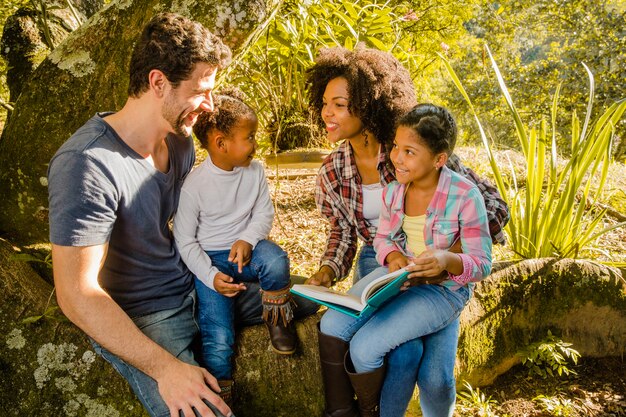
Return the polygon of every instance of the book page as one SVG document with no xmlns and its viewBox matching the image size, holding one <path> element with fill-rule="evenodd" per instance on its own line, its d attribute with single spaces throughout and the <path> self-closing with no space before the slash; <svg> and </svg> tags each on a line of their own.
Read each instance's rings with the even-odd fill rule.
<svg viewBox="0 0 626 417">
<path fill-rule="evenodd" d="M 366 306 L 367 300 L 373 296 L 378 290 L 397 277 L 407 271 L 405 267 L 400 269 L 382 276 L 376 279 L 367 285 L 364 289 L 361 295 L 361 303 Z"/>
<path fill-rule="evenodd" d="M 363 310 L 365 304 L 361 302 L 360 298 L 355 295 L 349 294 L 321 286 L 304 284 L 297 284 L 292 286 L 292 291 L 299 294 L 327 302 L 344 306 L 357 311 Z"/>
</svg>

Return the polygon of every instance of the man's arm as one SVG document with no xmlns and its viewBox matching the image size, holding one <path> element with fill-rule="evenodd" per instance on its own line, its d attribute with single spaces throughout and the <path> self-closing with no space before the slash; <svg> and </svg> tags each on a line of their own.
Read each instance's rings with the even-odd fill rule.
<svg viewBox="0 0 626 417">
<path fill-rule="evenodd" d="M 108 244 L 84 247 L 52 246 L 53 270 L 58 303 L 66 316 L 74 323 L 105 348 L 111 352 L 156 380 L 160 394 L 170 410 L 171 417 L 179 417 L 179 410 L 183 411 L 185 416 L 193 416 L 192 406 L 203 416 L 215 416 L 201 399 L 206 399 L 217 407 L 225 416 L 231 414 L 227 406 L 213 390 L 220 391 L 216 379 L 203 369 L 180 361 L 142 333 L 128 316 L 119 306 L 101 287 L 98 282 L 98 274 L 106 256 Z"/>
</svg>

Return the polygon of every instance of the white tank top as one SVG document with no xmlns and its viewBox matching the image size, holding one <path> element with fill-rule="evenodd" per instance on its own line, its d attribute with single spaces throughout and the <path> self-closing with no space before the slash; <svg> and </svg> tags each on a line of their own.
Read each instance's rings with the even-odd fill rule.
<svg viewBox="0 0 626 417">
<path fill-rule="evenodd" d="M 376 183 L 374 184 L 362 185 L 363 207 L 363 217 L 372 225 L 378 227 L 379 221 L 379 217 L 382 205 L 382 197 L 383 187 L 381 183 Z"/>
</svg>

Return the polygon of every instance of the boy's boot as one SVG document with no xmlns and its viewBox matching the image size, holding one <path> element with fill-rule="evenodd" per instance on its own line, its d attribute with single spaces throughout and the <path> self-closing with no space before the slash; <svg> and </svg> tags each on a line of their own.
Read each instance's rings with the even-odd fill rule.
<svg viewBox="0 0 626 417">
<path fill-rule="evenodd" d="M 372 371 L 363 373 L 357 373 L 356 374 L 348 351 L 345 357 L 345 368 L 356 394 L 359 411 L 361 417 L 379 417 L 380 413 L 380 396 L 386 372 L 386 362 L 382 366 Z"/>
<path fill-rule="evenodd" d="M 327 335 L 319 331 L 319 323 L 318 326 L 318 342 L 322 376 L 324 388 L 326 406 L 325 411 L 325 417 L 359 417 L 354 398 L 354 391 L 345 369 L 344 364 L 344 358 L 349 347 L 349 344 L 341 339 Z"/>
<path fill-rule="evenodd" d="M 232 409 L 233 401 L 233 380 L 218 380 L 218 384 L 221 390 L 219 394 L 223 401 Z"/>
<path fill-rule="evenodd" d="M 292 297 L 289 291 L 290 287 L 288 286 L 283 289 L 275 291 L 270 291 L 262 290 L 262 298 L 263 310 L 262 317 L 265 322 L 268 329 L 272 346 L 275 351 L 280 354 L 290 355 L 294 353 L 296 349 L 297 336 L 293 322 L 293 318 Z"/>
</svg>

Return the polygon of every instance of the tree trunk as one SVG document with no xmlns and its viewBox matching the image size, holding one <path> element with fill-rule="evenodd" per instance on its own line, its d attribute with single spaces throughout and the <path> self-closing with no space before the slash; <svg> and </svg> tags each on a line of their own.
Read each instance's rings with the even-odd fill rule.
<svg viewBox="0 0 626 417">
<path fill-rule="evenodd" d="M 8 242 L 0 239 L 0 336 L 0 368 L 2 384 L 0 384 L 0 415 L 5 416 L 104 416 L 109 417 L 130 416 L 146 416 L 142 406 L 136 399 L 125 380 L 114 371 L 112 367 L 94 353 L 84 334 L 77 328 L 65 320 L 59 310 L 53 310 L 48 316 L 33 323 L 24 323 L 23 320 L 41 316 L 47 308 L 50 299 L 50 306 L 56 306 L 52 287 L 43 280 L 24 262 L 11 259 L 15 252 Z"/>
<path fill-rule="evenodd" d="M 6 20 L 0 43 L 0 54 L 8 63 L 7 82 L 10 92 L 9 102 L 15 102 L 19 96 L 23 87 L 30 78 L 34 70 L 49 53 L 50 49 L 46 42 L 43 25 L 44 20 L 50 32 L 50 39 L 54 45 L 60 44 L 68 35 L 80 25 L 65 1 L 46 0 L 41 3 L 45 4 L 48 15 L 46 19 L 41 19 L 41 10 L 37 11 L 33 9 L 32 5 L 20 8 Z M 103 0 L 86 0 L 80 1 L 72 0 L 74 9 L 82 21 L 91 16 L 103 6 Z"/>
<path fill-rule="evenodd" d="M 173 11 L 196 19 L 222 38 L 235 52 L 244 48 L 257 35 L 280 5 L 283 0 L 263 0 L 252 2 L 244 2 L 237 0 L 210 1 L 164 0 L 117 0 L 95 15 L 65 39 L 38 67 L 20 95 L 0 139 L 0 210 L 0 231 L 8 232 L 8 236 L 21 244 L 41 242 L 47 240 L 47 164 L 54 153 L 65 140 L 97 111 L 114 110 L 122 107 L 127 97 L 128 66 L 134 42 L 141 29 L 154 14 L 161 11 Z"/>
<path fill-rule="evenodd" d="M 622 356 L 626 347 L 626 287 L 621 273 L 608 267 L 585 261 L 542 259 L 524 261 L 503 267 L 477 286 L 473 299 L 463 313 L 457 361 L 458 384 L 468 380 L 474 387 L 488 384 L 521 360 L 514 354 L 529 344 L 545 338 L 548 330 L 569 343 L 584 356 Z M 25 324 L 21 320 L 44 313 L 52 289 L 28 265 L 11 259 L 13 248 L 5 241 L 0 240 L 0 333 L 5 337 L 0 342 L 0 367 L 3 381 L 12 381 L 0 385 L 0 411 L 2 415 L 71 415 L 134 416 L 144 415 L 142 408 L 122 378 L 99 357 L 95 356 L 83 333 L 70 323 L 59 321 L 63 318 L 58 312 L 35 323 Z M 238 333 L 235 366 L 235 412 L 238 417 L 279 416 L 320 416 L 323 409 L 323 398 L 317 346 L 317 315 L 296 323 L 300 344 L 294 356 L 284 356 L 273 353 L 265 326 L 246 327 Z"/>
</svg>

